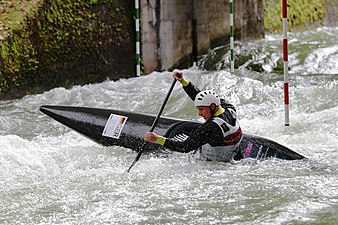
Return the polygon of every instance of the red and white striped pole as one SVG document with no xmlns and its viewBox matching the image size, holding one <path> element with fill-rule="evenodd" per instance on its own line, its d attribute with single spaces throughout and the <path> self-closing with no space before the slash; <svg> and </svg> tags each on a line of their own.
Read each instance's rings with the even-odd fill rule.
<svg viewBox="0 0 338 225">
<path fill-rule="evenodd" d="M 284 70 L 284 95 L 285 115 L 285 126 L 289 126 L 289 87 L 288 68 L 288 49 L 287 30 L 287 0 L 282 0 L 282 13 L 283 33 L 283 50 Z"/>
</svg>

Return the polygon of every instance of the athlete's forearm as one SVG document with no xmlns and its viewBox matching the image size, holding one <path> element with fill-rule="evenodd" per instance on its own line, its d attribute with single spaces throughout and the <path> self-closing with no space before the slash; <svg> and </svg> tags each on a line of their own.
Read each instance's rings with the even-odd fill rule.
<svg viewBox="0 0 338 225">
<path fill-rule="evenodd" d="M 197 140 L 199 141 L 194 140 L 196 141 L 187 140 L 182 142 L 178 141 L 168 138 L 159 135 L 158 134 L 153 142 L 161 145 L 170 150 L 179 152 L 186 153 L 198 148 L 203 143 L 199 143 L 202 139 Z"/>
<path fill-rule="evenodd" d="M 167 139 L 164 144 L 164 148 L 169 149 L 173 151 L 184 153 L 188 153 L 189 152 L 197 149 L 205 143 L 202 143 L 203 139 L 197 140 L 187 139 L 187 140 L 182 142 L 173 140 L 174 139 Z"/>
<path fill-rule="evenodd" d="M 183 86 L 183 88 L 184 90 L 190 98 L 194 101 L 194 100 L 196 96 L 200 91 L 199 88 L 198 88 L 191 83 L 190 81 L 188 84 L 189 85 Z"/>
</svg>

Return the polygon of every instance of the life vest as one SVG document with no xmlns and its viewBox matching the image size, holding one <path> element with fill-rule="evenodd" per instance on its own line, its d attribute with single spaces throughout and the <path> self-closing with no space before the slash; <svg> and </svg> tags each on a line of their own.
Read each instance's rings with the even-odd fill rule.
<svg viewBox="0 0 338 225">
<path fill-rule="evenodd" d="M 226 122 L 226 121 L 219 117 L 214 117 L 212 120 L 220 127 L 223 133 L 224 140 L 223 145 L 224 146 L 238 146 L 242 138 L 242 132 L 238 122 L 237 120 L 235 126 L 233 126 Z"/>
<path fill-rule="evenodd" d="M 216 146 L 214 147 L 209 144 L 206 144 L 202 146 L 201 151 L 201 157 L 209 160 L 222 161 L 228 162 L 232 160 L 237 151 L 243 136 L 242 133 L 241 129 L 237 120 L 235 126 L 233 126 L 221 118 L 217 117 L 212 118 L 212 122 L 216 123 L 221 129 L 223 134 L 224 141 L 222 146 Z"/>
</svg>

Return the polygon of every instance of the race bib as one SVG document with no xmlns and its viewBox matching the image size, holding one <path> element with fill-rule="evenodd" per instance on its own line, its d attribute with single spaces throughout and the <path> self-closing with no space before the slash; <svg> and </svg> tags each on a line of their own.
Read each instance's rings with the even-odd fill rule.
<svg viewBox="0 0 338 225">
<path fill-rule="evenodd" d="M 112 113 L 107 121 L 104 129 L 102 135 L 108 137 L 119 139 L 120 136 L 126 121 L 128 118 L 129 117 L 117 115 Z"/>
</svg>

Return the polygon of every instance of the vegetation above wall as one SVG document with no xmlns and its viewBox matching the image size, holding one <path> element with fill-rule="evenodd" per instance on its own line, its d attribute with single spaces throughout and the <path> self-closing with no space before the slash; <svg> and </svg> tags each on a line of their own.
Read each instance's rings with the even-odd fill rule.
<svg viewBox="0 0 338 225">
<path fill-rule="evenodd" d="M 326 0 L 310 0 L 312 1 L 304 0 L 287 0 L 288 6 L 287 10 L 288 14 L 288 26 L 289 30 L 297 29 L 308 25 L 312 25 L 315 23 L 322 23 L 325 17 L 326 11 Z M 282 24 L 281 20 L 282 16 L 282 11 L 281 0 L 264 0 L 264 21 L 265 27 L 267 32 L 274 32 L 282 30 Z"/>
</svg>

